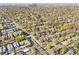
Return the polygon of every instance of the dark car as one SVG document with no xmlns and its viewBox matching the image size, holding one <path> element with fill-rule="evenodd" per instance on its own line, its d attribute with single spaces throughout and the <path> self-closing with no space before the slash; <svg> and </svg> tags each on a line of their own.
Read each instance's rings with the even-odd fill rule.
<svg viewBox="0 0 79 59">
<path fill-rule="evenodd" d="M 29 36 L 30 34 L 26 32 L 22 32 L 23 35 Z"/>
</svg>

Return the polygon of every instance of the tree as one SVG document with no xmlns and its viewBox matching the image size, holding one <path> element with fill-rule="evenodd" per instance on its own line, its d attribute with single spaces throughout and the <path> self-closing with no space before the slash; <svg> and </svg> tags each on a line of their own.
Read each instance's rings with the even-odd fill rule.
<svg viewBox="0 0 79 59">
<path fill-rule="evenodd" d="M 52 42 L 54 45 L 58 44 L 58 41 L 55 39 L 53 39 Z"/>
<path fill-rule="evenodd" d="M 47 44 L 47 50 L 51 49 L 51 45 L 49 44 Z"/>
<path fill-rule="evenodd" d="M 61 49 L 61 53 L 64 54 L 67 50 L 67 46 L 63 45 L 62 45 Z"/>
<path fill-rule="evenodd" d="M 25 39 L 25 36 L 23 35 L 17 35 L 15 38 L 16 41 L 21 41 Z"/>
</svg>

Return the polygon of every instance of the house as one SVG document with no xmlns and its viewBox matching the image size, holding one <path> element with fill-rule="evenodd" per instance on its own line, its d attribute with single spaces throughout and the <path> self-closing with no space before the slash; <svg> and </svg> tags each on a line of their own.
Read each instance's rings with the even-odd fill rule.
<svg viewBox="0 0 79 59">
<path fill-rule="evenodd" d="M 2 47 L 0 45 L 0 55 L 2 52 Z"/>
<path fill-rule="evenodd" d="M 9 44 L 7 45 L 8 53 L 11 53 L 14 48 L 13 48 L 12 44 Z"/>
</svg>

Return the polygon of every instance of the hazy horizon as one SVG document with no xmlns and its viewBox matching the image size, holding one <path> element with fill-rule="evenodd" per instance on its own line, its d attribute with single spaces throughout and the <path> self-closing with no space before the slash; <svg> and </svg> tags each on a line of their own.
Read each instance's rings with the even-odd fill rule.
<svg viewBox="0 0 79 59">
<path fill-rule="evenodd" d="M 39 6 L 79 6 L 79 3 L 0 3 L 0 7 L 3 6 L 1 7 L 6 6 L 4 7 L 9 6 L 15 6 L 13 7 L 20 6 L 33 6 L 31 5 L 36 6 L 34 5 Z"/>
</svg>

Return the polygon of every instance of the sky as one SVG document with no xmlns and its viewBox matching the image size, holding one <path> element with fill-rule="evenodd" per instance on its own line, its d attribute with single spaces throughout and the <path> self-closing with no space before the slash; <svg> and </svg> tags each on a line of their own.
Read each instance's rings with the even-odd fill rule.
<svg viewBox="0 0 79 59">
<path fill-rule="evenodd" d="M 37 3 L 38 6 L 73 6 L 74 5 L 79 6 L 79 3 Z M 35 3 L 0 3 L 0 6 L 26 6 L 30 5 L 30 6 L 34 4 Z"/>
</svg>

